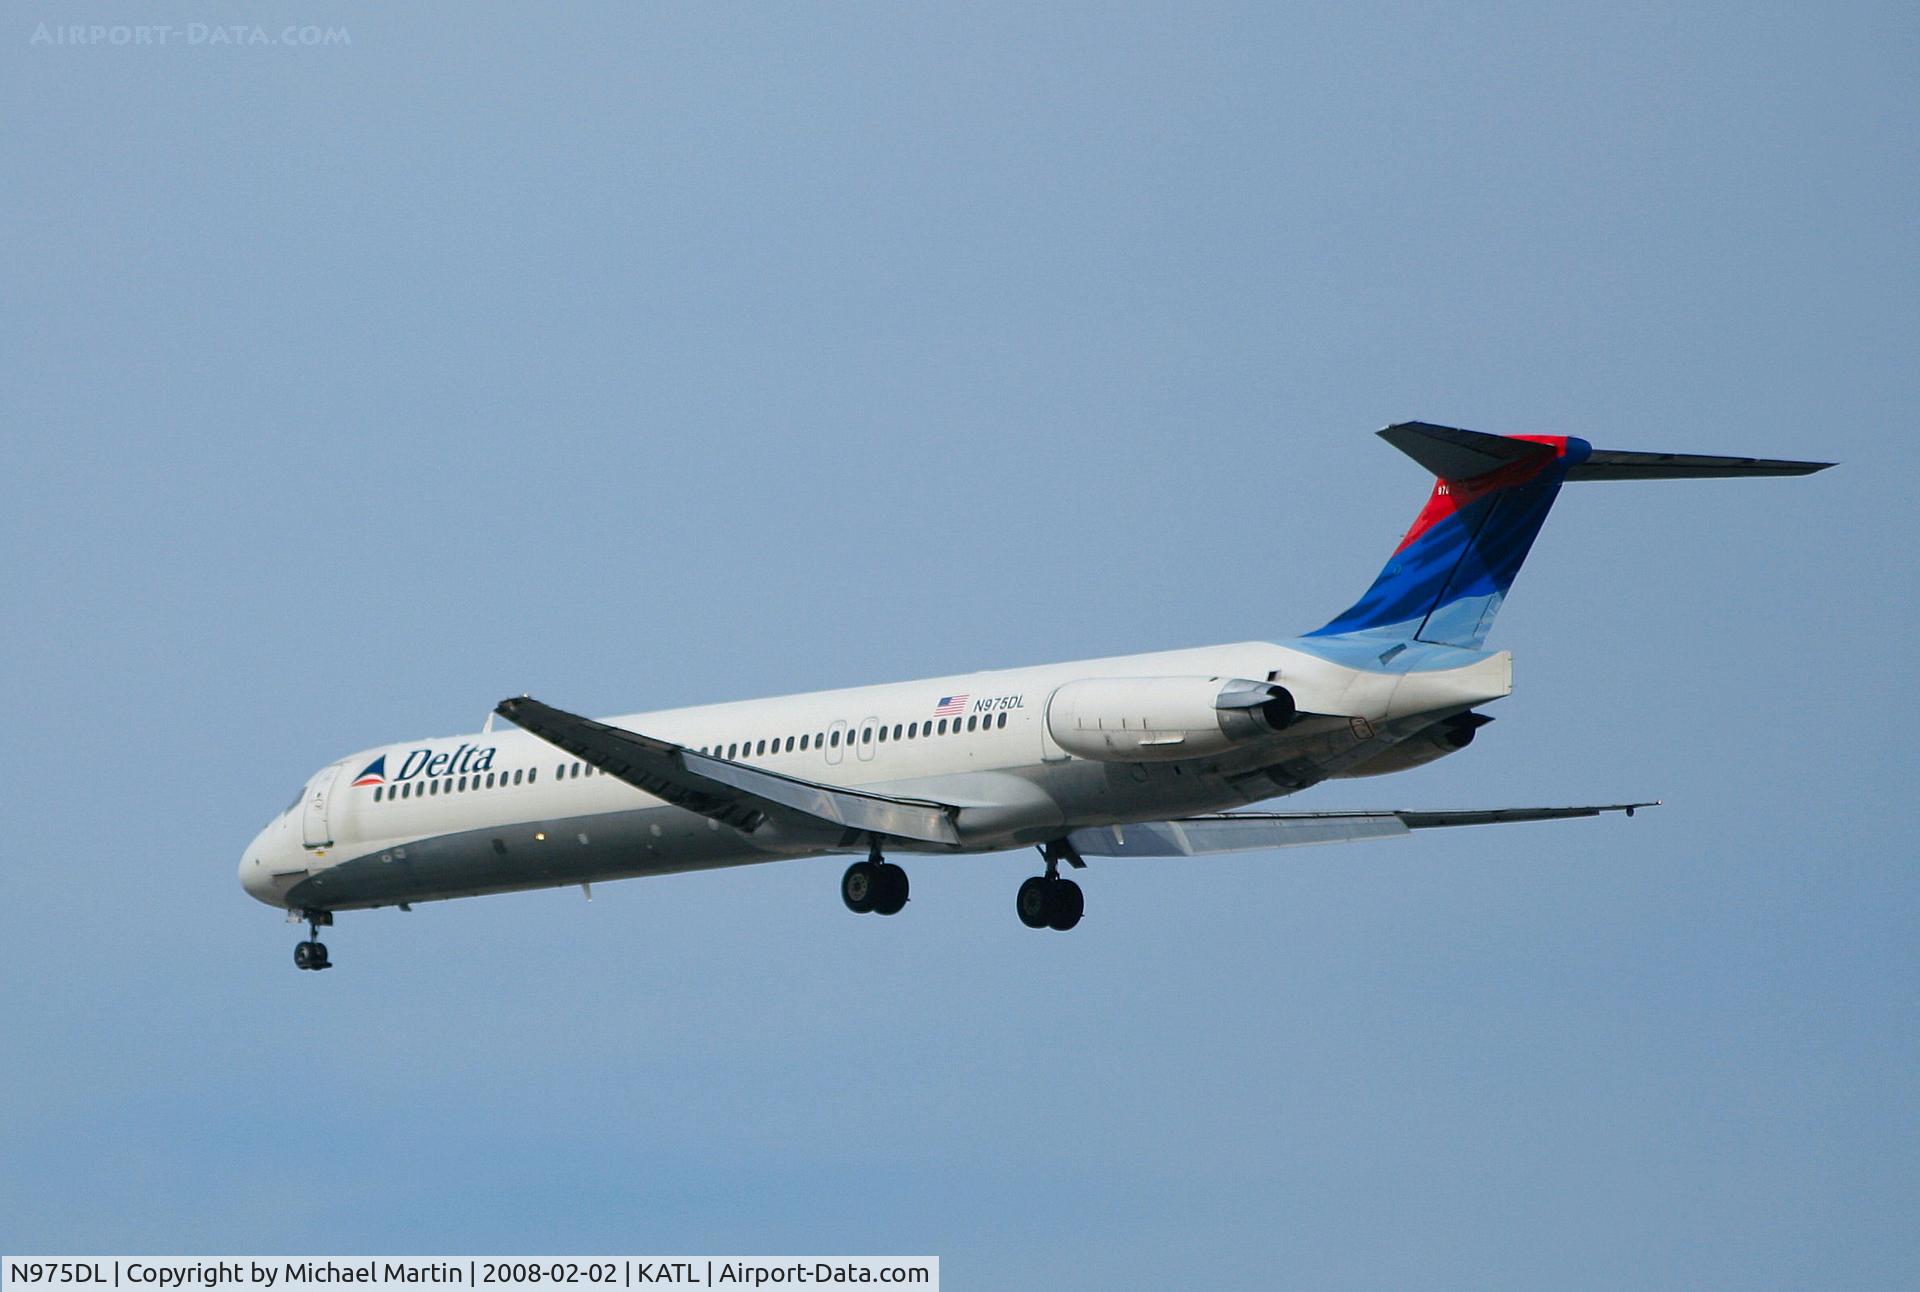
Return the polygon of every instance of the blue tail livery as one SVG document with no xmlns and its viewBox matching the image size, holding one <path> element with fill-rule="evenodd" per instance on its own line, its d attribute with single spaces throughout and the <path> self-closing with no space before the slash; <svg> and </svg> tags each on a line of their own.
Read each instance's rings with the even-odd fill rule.
<svg viewBox="0 0 1920 1292">
<path fill-rule="evenodd" d="M 1426 504 L 1367 592 L 1355 604 L 1309 637 L 1360 635 L 1479 649 L 1563 484 L 1570 481 L 1806 475 L 1832 464 L 1736 457 L 1596 450 L 1583 438 L 1554 436 L 1503 436 L 1409 421 L 1386 427 L 1378 434 L 1434 474 L 1437 480 Z"/>
</svg>

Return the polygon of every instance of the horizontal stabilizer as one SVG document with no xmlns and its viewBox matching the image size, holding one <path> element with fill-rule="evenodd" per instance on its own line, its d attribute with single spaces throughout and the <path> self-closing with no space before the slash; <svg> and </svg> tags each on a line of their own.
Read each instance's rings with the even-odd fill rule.
<svg viewBox="0 0 1920 1292">
<path fill-rule="evenodd" d="M 1085 856 L 1196 856 L 1400 836 L 1419 829 L 1592 817 L 1612 811 L 1632 815 L 1637 808 L 1657 806 L 1653 801 L 1603 805 L 1439 811 L 1388 810 L 1384 811 L 1290 813 L 1227 813 L 1175 820 L 1074 830 L 1068 840 Z"/>
<path fill-rule="evenodd" d="M 1833 463 L 1823 462 L 1703 455 L 1594 450 L 1584 462 L 1571 468 L 1566 477 L 1571 481 L 1634 480 L 1685 478 L 1717 478 L 1808 475 L 1830 467 Z"/>
<path fill-rule="evenodd" d="M 1441 480 L 1460 481 L 1474 479 L 1517 463 L 1544 461 L 1557 456 L 1551 444 L 1420 422 L 1397 423 L 1379 431 L 1378 435 Z"/>
</svg>

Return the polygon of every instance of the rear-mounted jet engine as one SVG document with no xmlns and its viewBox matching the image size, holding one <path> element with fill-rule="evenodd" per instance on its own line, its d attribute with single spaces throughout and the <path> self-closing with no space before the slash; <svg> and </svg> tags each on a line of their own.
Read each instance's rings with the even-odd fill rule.
<svg viewBox="0 0 1920 1292">
<path fill-rule="evenodd" d="M 1298 716 L 1294 698 L 1287 689 L 1274 683 L 1216 677 L 1146 677 L 1079 680 L 1060 686 L 1048 701 L 1047 720 L 1050 737 L 1065 751 L 1092 760 L 1125 762 L 1170 761 L 1214 755 L 1271 736 L 1285 729 Z"/>
</svg>

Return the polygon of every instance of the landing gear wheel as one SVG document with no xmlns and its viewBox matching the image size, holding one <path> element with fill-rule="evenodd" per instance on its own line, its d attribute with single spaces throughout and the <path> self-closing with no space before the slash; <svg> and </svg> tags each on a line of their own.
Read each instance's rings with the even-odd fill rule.
<svg viewBox="0 0 1920 1292">
<path fill-rule="evenodd" d="M 1035 876 L 1025 881 L 1017 892 L 1016 909 L 1023 924 L 1033 929 L 1050 928 L 1064 932 L 1078 925 L 1084 911 L 1084 895 L 1077 883 L 1054 876 Z"/>
<path fill-rule="evenodd" d="M 907 904 L 909 892 L 909 879 L 904 869 L 894 863 L 881 863 L 875 869 L 874 896 L 871 909 L 881 915 L 896 915 Z"/>
<path fill-rule="evenodd" d="M 1084 895 L 1079 885 L 1071 880 L 1061 879 L 1052 882 L 1052 907 L 1049 914 L 1048 927 L 1058 931 L 1071 930 L 1080 920 L 1084 910 Z"/>
<path fill-rule="evenodd" d="M 844 903 L 851 912 L 862 914 L 876 910 L 880 884 L 878 872 L 881 867 L 869 862 L 855 862 L 845 871 L 841 884 L 841 893 Z"/>
<path fill-rule="evenodd" d="M 322 970 L 332 967 L 325 946 L 317 940 L 319 927 L 333 925 L 332 912 L 308 908 L 290 914 L 290 920 L 295 917 L 309 925 L 309 939 L 296 945 L 294 956 L 296 967 L 302 970 Z"/>
<path fill-rule="evenodd" d="M 1044 877 L 1037 876 L 1027 879 L 1019 888 L 1016 898 L 1016 911 L 1023 924 L 1030 928 L 1038 929 L 1048 927 L 1052 904 L 1050 897 L 1050 881 Z"/>
</svg>

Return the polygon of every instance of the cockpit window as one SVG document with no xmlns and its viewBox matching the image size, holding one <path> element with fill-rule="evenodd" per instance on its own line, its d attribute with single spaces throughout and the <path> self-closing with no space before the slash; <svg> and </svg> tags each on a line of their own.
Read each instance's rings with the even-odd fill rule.
<svg viewBox="0 0 1920 1292">
<path fill-rule="evenodd" d="M 303 786 L 296 794 L 292 801 L 283 811 L 283 816 L 292 812 L 299 807 L 300 807 L 305 797 L 305 787 Z"/>
</svg>

